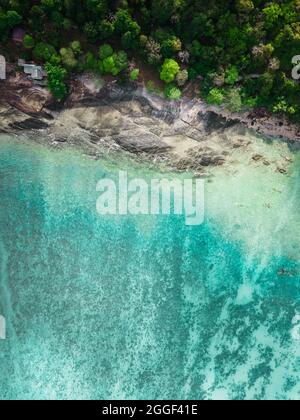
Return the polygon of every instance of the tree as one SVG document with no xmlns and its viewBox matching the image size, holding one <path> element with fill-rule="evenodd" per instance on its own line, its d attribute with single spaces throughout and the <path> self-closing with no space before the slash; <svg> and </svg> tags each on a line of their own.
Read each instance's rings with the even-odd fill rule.
<svg viewBox="0 0 300 420">
<path fill-rule="evenodd" d="M 128 57 L 125 51 L 120 51 L 116 54 L 115 59 L 115 61 L 117 69 L 118 69 L 118 73 L 120 73 L 122 71 L 127 69 L 128 65 Z"/>
<path fill-rule="evenodd" d="M 176 77 L 176 81 L 178 85 L 179 86 L 181 87 L 185 85 L 188 80 L 189 77 L 188 72 L 187 70 L 181 70 L 183 71 L 179 71 Z"/>
<path fill-rule="evenodd" d="M 300 30 L 300 0 L 215 0 L 209 3 L 202 0 L 121 0 L 117 1 L 101 0 L 0 0 L 0 34 L 3 52 L 15 59 L 15 50 L 7 51 L 7 39 L 13 29 L 21 24 L 28 31 L 23 44 L 27 57 L 42 63 L 48 63 L 58 67 L 62 65 L 68 70 L 79 71 L 85 68 L 107 74 L 119 75 L 120 80 L 131 74 L 135 67 L 128 69 L 128 60 L 125 52 L 114 53 L 112 49 L 103 50 L 98 58 L 88 53 L 100 42 L 122 46 L 125 51 L 130 51 L 133 60 L 143 59 L 156 68 L 164 82 L 173 87 L 172 96 L 179 95 L 173 88 L 184 86 L 187 80 L 202 78 L 201 95 L 214 103 L 225 103 L 232 108 L 238 108 L 241 96 L 244 104 L 263 106 L 271 111 L 280 109 L 288 115 L 294 110 L 293 119 L 300 121 L 300 84 L 291 84 L 292 57 L 299 54 Z M 66 47 L 65 41 L 74 27 L 82 44 L 76 41 Z"/>
<path fill-rule="evenodd" d="M 296 109 L 294 106 L 290 106 L 285 98 L 283 96 L 279 98 L 278 97 L 277 103 L 274 105 L 273 110 L 274 113 L 285 114 L 293 115 L 296 113 Z"/>
<path fill-rule="evenodd" d="M 99 34 L 97 25 L 93 22 L 87 22 L 84 26 L 84 32 L 89 40 L 92 42 L 96 42 L 98 38 Z"/>
<path fill-rule="evenodd" d="M 86 54 L 85 61 L 85 66 L 87 70 L 89 70 L 93 71 L 97 70 L 98 66 L 98 64 L 97 60 L 91 52 L 90 52 Z"/>
<path fill-rule="evenodd" d="M 229 110 L 233 112 L 240 112 L 242 108 L 242 100 L 241 95 L 239 90 L 233 88 L 229 90 L 226 95 L 226 104 Z"/>
<path fill-rule="evenodd" d="M 133 35 L 137 37 L 141 34 L 141 29 L 137 22 L 135 22 L 127 11 L 123 9 L 119 9 L 115 16 L 115 21 L 114 25 L 116 33 L 120 35 L 124 34 L 127 32 L 132 32 Z"/>
<path fill-rule="evenodd" d="M 99 35 L 99 39 L 104 40 L 109 38 L 113 36 L 114 32 L 114 27 L 113 23 L 107 20 L 102 20 L 99 26 L 99 30 L 98 31 Z"/>
<path fill-rule="evenodd" d="M 6 12 L 4 12 L 1 7 L 0 10 L 0 35 L 4 38 L 6 38 L 11 30 L 16 26 L 22 21 L 22 17 L 15 11 L 9 10 Z"/>
<path fill-rule="evenodd" d="M 142 48 L 146 48 L 147 43 L 148 41 L 148 37 L 145 35 L 140 35 L 139 39 L 139 43 Z"/>
<path fill-rule="evenodd" d="M 51 21 L 57 29 L 63 27 L 64 22 L 64 18 L 62 14 L 61 13 L 57 11 L 53 11 L 51 14 Z"/>
<path fill-rule="evenodd" d="M 154 39 L 150 37 L 147 42 L 146 44 L 146 48 L 147 54 L 148 63 L 152 65 L 155 65 L 160 63 L 162 59 L 161 51 L 161 47 L 159 43 L 154 40 Z"/>
<path fill-rule="evenodd" d="M 171 57 L 175 54 L 181 51 L 182 47 L 182 44 L 180 39 L 174 36 L 173 36 L 162 42 L 161 49 L 161 51 L 164 57 L 169 58 L 167 57 Z"/>
<path fill-rule="evenodd" d="M 53 65 L 58 66 L 61 64 L 62 60 L 60 55 L 59 54 L 55 54 L 53 55 L 52 55 L 49 62 Z"/>
<path fill-rule="evenodd" d="M 119 73 L 118 69 L 116 65 L 116 60 L 115 62 L 116 57 L 115 54 L 104 59 L 102 63 L 104 73 L 111 74 L 115 76 Z"/>
<path fill-rule="evenodd" d="M 71 70 L 76 68 L 76 67 L 78 63 L 77 59 L 75 57 L 74 51 L 70 48 L 62 48 L 60 51 L 62 62 L 64 65 L 66 67 Z"/>
<path fill-rule="evenodd" d="M 68 92 L 68 88 L 65 82 L 67 75 L 67 71 L 63 68 L 59 66 L 55 66 L 51 64 L 48 63 L 45 67 L 47 73 L 47 77 L 48 81 L 47 82 L 49 90 L 58 101 L 62 101 L 66 97 Z"/>
<path fill-rule="evenodd" d="M 163 65 L 160 75 L 161 80 L 162 80 L 167 83 L 172 83 L 177 75 L 180 69 L 180 67 L 178 63 L 175 60 L 171 59 L 166 59 Z"/>
<path fill-rule="evenodd" d="M 79 41 L 73 41 L 70 45 L 70 47 L 75 55 L 75 56 L 79 56 L 82 52 L 82 50 L 81 45 Z"/>
<path fill-rule="evenodd" d="M 30 35 L 26 34 L 24 38 L 23 43 L 25 49 L 29 49 L 29 50 L 34 48 L 35 44 L 34 38 Z"/>
<path fill-rule="evenodd" d="M 252 50 L 252 54 L 257 61 L 258 59 L 259 64 L 262 65 L 268 63 L 274 51 L 274 48 L 272 44 L 271 43 L 265 44 L 261 43 L 257 46 L 254 46 Z"/>
<path fill-rule="evenodd" d="M 59 6 L 59 0 L 41 0 L 41 7 L 47 12 L 54 10 L 55 8 Z"/>
<path fill-rule="evenodd" d="M 138 47 L 139 40 L 133 32 L 127 31 L 122 37 L 122 45 L 124 49 L 128 50 L 137 49 Z"/>
<path fill-rule="evenodd" d="M 239 75 L 238 70 L 236 66 L 230 66 L 225 73 L 225 83 L 230 85 L 234 85 L 238 80 L 239 79 Z"/>
<path fill-rule="evenodd" d="M 39 61 L 48 62 L 50 61 L 52 56 L 55 55 L 56 55 L 56 51 L 54 47 L 52 45 L 42 42 L 38 43 L 37 43 L 33 51 L 33 55 L 35 59 Z"/>
<path fill-rule="evenodd" d="M 102 67 L 104 73 L 111 74 L 115 76 L 122 72 L 124 70 L 128 67 L 128 59 L 127 54 L 123 51 L 119 51 L 121 52 L 116 53 L 104 58 L 103 61 L 101 59 L 101 69 Z"/>
<path fill-rule="evenodd" d="M 24 2 L 22 2 L 19 0 L 10 0 L 7 2 L 1 2 L 1 7 L 6 3 L 8 3 L 8 6 L 10 10 L 14 10 L 15 11 L 20 15 L 22 16 L 26 11 L 28 9 L 28 5 L 20 4 Z"/>
<path fill-rule="evenodd" d="M 279 18 L 283 15 L 283 12 L 281 8 L 278 4 L 274 3 L 272 3 L 263 9 L 264 16 L 265 14 L 265 24 L 267 28 L 271 28 L 273 25 L 277 23 Z"/>
<path fill-rule="evenodd" d="M 108 44 L 105 44 L 101 46 L 99 50 L 99 56 L 101 60 L 103 60 L 113 55 L 114 51 L 112 47 Z"/>
<path fill-rule="evenodd" d="M 242 13 L 249 13 L 253 11 L 255 7 L 252 1 L 253 0 L 237 0 L 237 10 Z"/>
<path fill-rule="evenodd" d="M 155 21 L 156 21 L 160 24 L 166 24 L 171 18 L 174 15 L 182 8 L 183 8 L 185 4 L 185 0 L 152 0 L 152 16 L 153 16 Z"/>
<path fill-rule="evenodd" d="M 224 101 L 224 94 L 222 90 L 218 88 L 214 88 L 212 89 L 211 89 L 207 98 L 207 100 L 208 104 L 215 105 L 221 105 Z"/>
<path fill-rule="evenodd" d="M 10 10 L 6 12 L 6 25 L 8 29 L 12 29 L 16 26 L 22 21 L 22 18 L 16 11 Z"/>
<path fill-rule="evenodd" d="M 131 71 L 130 75 L 130 79 L 133 81 L 137 81 L 139 77 L 140 73 L 140 70 L 139 69 L 135 69 Z"/>
<path fill-rule="evenodd" d="M 86 8 L 88 16 L 96 20 L 106 15 L 108 10 L 108 4 L 107 0 L 87 0 L 85 2 L 86 4 Z"/>
<path fill-rule="evenodd" d="M 167 85 L 165 89 L 165 96 L 169 99 L 174 100 L 178 100 L 180 99 L 182 95 L 181 90 L 177 87 L 173 85 L 169 84 L 171 85 Z"/>
<path fill-rule="evenodd" d="M 70 19 L 65 18 L 63 22 L 63 25 L 62 25 L 64 29 L 64 30 L 69 31 L 72 27 L 72 23 Z"/>
<path fill-rule="evenodd" d="M 134 49 L 138 47 L 139 36 L 141 32 L 141 29 L 137 22 L 133 20 L 129 13 L 125 9 L 121 9 L 116 12 L 114 26 L 115 32 L 120 35 L 121 35 L 122 39 L 122 44 L 123 48 L 128 49 Z"/>
<path fill-rule="evenodd" d="M 36 5 L 32 6 L 32 7 L 29 12 L 28 21 L 28 26 L 31 28 L 33 33 L 35 33 L 39 31 L 42 31 L 44 27 L 44 22 L 46 18 L 45 12 L 44 11 L 40 6 Z"/>
</svg>

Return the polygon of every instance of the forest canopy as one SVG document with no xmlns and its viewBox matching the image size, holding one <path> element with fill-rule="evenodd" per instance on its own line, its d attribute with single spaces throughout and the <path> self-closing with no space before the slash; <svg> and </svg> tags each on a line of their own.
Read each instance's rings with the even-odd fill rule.
<svg viewBox="0 0 300 420">
<path fill-rule="evenodd" d="M 96 0 L 0 0 L 0 32 L 2 51 L 10 39 L 14 28 L 20 27 L 26 31 L 23 45 L 24 57 L 46 65 L 49 71 L 49 87 L 59 100 L 69 91 L 64 86 L 67 76 L 87 69 L 104 75 L 109 74 L 122 80 L 127 78 L 134 81 L 140 77 L 141 71 L 135 63 L 139 62 L 152 69 L 165 85 L 164 92 L 171 99 L 179 98 L 183 89 L 192 81 L 199 84 L 200 95 L 210 103 L 224 104 L 235 112 L 245 107 L 265 107 L 276 113 L 283 113 L 300 122 L 300 108 L 299 103 L 300 85 L 292 76 L 292 58 L 300 53 L 300 0 L 279 0 L 271 2 L 256 0 L 160 0 L 128 0 L 120 1 Z"/>
</svg>

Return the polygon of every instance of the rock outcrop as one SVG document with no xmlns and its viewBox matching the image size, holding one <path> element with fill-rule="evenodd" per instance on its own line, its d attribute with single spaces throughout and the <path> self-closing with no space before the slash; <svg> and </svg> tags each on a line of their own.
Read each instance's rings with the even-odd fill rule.
<svg viewBox="0 0 300 420">
<path fill-rule="evenodd" d="M 0 100 L 0 130 L 6 133 L 26 131 L 30 136 L 55 147 L 62 147 L 66 144 L 79 146 L 89 155 L 99 157 L 106 151 L 122 151 L 131 155 L 150 160 L 163 161 L 176 170 L 192 170 L 198 173 L 204 173 L 209 167 L 229 164 L 241 150 L 249 149 L 249 161 L 253 160 L 250 137 L 252 132 L 254 138 L 253 117 L 242 115 L 232 115 L 221 109 L 207 106 L 198 100 L 172 102 L 155 95 L 149 95 L 143 88 L 132 85 L 121 87 L 113 83 L 91 90 L 90 84 L 84 85 L 81 80 L 75 81 L 70 95 L 63 107 L 53 103 L 46 88 L 32 85 L 28 80 L 15 76 L 5 83 L 5 93 Z M 298 128 L 288 124 L 290 138 L 293 142 L 300 141 L 296 133 Z M 255 117 L 255 122 L 268 117 L 264 114 Z M 268 124 L 265 124 L 267 134 L 272 131 Z M 278 122 L 281 132 L 286 126 Z"/>
</svg>

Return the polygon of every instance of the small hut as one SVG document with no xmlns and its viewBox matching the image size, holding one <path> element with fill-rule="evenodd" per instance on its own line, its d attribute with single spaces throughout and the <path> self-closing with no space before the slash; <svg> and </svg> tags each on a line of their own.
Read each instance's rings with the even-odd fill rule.
<svg viewBox="0 0 300 420">
<path fill-rule="evenodd" d="M 15 28 L 13 31 L 13 33 L 12 38 L 14 42 L 19 43 L 23 43 L 24 38 L 26 33 L 26 31 L 21 28 Z"/>
<path fill-rule="evenodd" d="M 39 81 L 43 80 L 47 75 L 46 73 L 41 66 L 38 66 L 33 63 L 26 63 L 25 60 L 21 59 L 19 60 L 18 61 L 18 65 L 19 67 L 23 67 L 24 71 L 24 73 L 28 75 L 31 79 Z"/>
</svg>

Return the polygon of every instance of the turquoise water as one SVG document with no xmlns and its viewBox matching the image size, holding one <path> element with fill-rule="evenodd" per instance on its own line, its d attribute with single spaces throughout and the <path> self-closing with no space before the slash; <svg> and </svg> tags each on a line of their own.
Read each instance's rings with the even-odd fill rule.
<svg viewBox="0 0 300 420">
<path fill-rule="evenodd" d="M 206 219 L 202 226 L 186 227 L 181 216 L 152 216 L 100 217 L 96 212 L 96 182 L 105 175 L 115 178 L 119 169 L 117 163 L 105 161 L 94 162 L 72 150 L 54 151 L 0 135 L 0 311 L 7 319 L 7 339 L 0 341 L 0 399 L 157 399 L 298 399 L 300 395 L 300 249 L 299 241 L 300 213 L 299 153 L 290 151 L 287 146 L 279 143 L 267 144 L 258 139 L 256 147 L 275 162 L 287 156 L 293 159 L 286 176 L 276 172 L 273 165 L 266 166 L 242 160 L 238 150 L 235 164 L 230 167 L 217 169 L 206 183 Z M 151 177 L 151 171 L 129 165 L 132 176 Z"/>
</svg>

